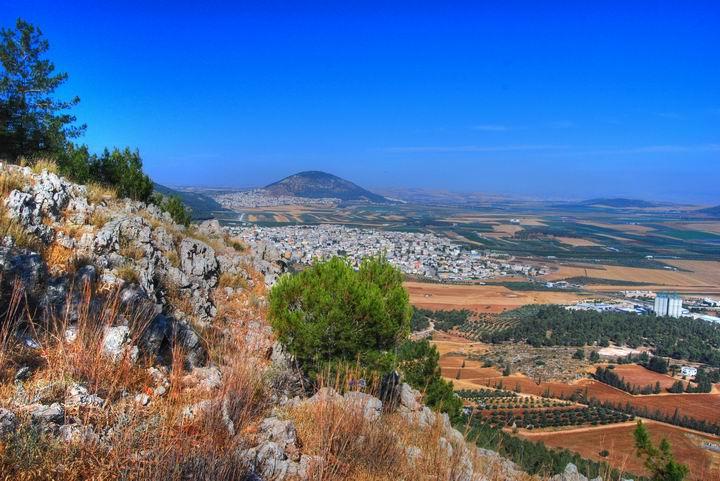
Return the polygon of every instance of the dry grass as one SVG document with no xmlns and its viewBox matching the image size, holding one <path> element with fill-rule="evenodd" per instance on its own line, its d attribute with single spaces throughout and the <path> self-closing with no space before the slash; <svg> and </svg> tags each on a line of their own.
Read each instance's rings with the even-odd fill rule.
<svg viewBox="0 0 720 481">
<path fill-rule="evenodd" d="M 43 253 L 43 257 L 48 266 L 49 270 L 52 272 L 71 272 L 74 264 L 75 254 L 74 250 L 61 245 L 57 243 L 52 243 Z"/>
<path fill-rule="evenodd" d="M 117 191 L 109 186 L 93 182 L 90 182 L 87 186 L 87 191 L 88 201 L 91 203 L 100 203 L 100 202 L 112 200 L 117 198 Z"/>
<path fill-rule="evenodd" d="M 91 215 L 89 220 L 91 225 L 99 229 L 103 227 L 109 220 L 109 216 L 105 213 L 99 209 L 95 209 Z"/>
<path fill-rule="evenodd" d="M 45 171 L 51 173 L 58 174 L 59 170 L 57 163 L 54 160 L 45 158 L 40 158 L 35 160 L 32 166 L 32 170 L 35 174 L 39 174 Z"/>
<path fill-rule="evenodd" d="M 248 288 L 248 283 L 243 273 L 234 274 L 226 273 L 222 273 L 219 278 L 218 283 L 218 287 L 223 288 L 229 287 L 235 289 L 241 288 L 244 289 Z"/>
<path fill-rule="evenodd" d="M 464 443 L 460 444 L 447 438 L 442 418 L 438 416 L 435 424 L 424 429 L 410 423 L 397 413 L 382 413 L 378 419 L 372 420 L 363 416 L 363 405 L 325 399 L 311 404 L 305 403 L 291 409 L 286 414 L 295 424 L 305 454 L 319 457 L 324 461 L 310 466 L 310 479 L 314 481 L 356 480 L 379 481 L 415 480 L 421 472 L 423 480 L 451 481 L 463 478 L 461 459 L 463 455 Z M 498 481 L 507 479 L 501 469 L 491 460 L 478 456 L 471 450 L 466 453 L 476 475 L 480 472 L 487 480 Z M 407 448 L 420 448 L 416 456 L 409 456 Z M 534 479 L 522 474 L 520 479 Z"/>
<path fill-rule="evenodd" d="M 263 371 L 249 361 L 248 352 L 242 348 L 231 349 L 230 342 L 237 342 L 239 338 L 228 339 L 226 354 L 229 362 L 223 367 L 223 387 L 213 392 L 200 392 L 183 386 L 183 353 L 175 347 L 170 377 L 171 388 L 167 396 L 154 398 L 150 405 L 143 407 L 133 402 L 134 393 L 146 391 L 152 382 L 141 360 L 135 363 L 127 353 L 114 361 L 104 354 L 101 347 L 105 329 L 123 319 L 129 321 L 131 344 L 135 343 L 152 317 L 151 305 L 129 311 L 121 309 L 117 295 L 109 296 L 100 304 L 92 302 L 91 288 L 86 285 L 82 293 L 74 341 L 68 340 L 64 334 L 70 323 L 69 317 L 50 315 L 36 316 L 30 330 L 42 346 L 33 353 L 36 360 L 32 378 L 24 383 L 24 389 L 30 396 L 40 396 L 41 402 L 62 401 L 68 384 L 78 382 L 107 401 L 102 407 L 83 407 L 67 411 L 68 423 L 74 418 L 98 432 L 109 429 L 105 442 L 92 441 L 64 443 L 35 429 L 27 415 L 18 410 L 20 425 L 16 433 L 0 441 L 0 480 L 147 480 L 175 481 L 194 480 L 243 480 L 249 472 L 240 452 L 251 445 L 257 424 L 266 413 Z M 22 289 L 18 285 L 6 297 L 11 301 L 0 324 L 0 364 L 5 375 L 0 385 L 3 396 L 13 392 L 12 375 L 19 364 L 27 365 L 29 356 L 16 341 L 15 331 L 31 313 L 24 304 Z M 191 418 L 183 415 L 184 406 L 206 400 L 212 408 Z M 227 419 L 232 420 L 232 431 L 227 428 Z"/>
<path fill-rule="evenodd" d="M 7 168 L 0 171 L 0 196 L 5 197 L 14 190 L 20 190 L 26 183 L 25 177 L 16 169 L 7 169 Z"/>
<path fill-rule="evenodd" d="M 171 250 L 166 253 L 165 252 L 165 256 L 173 267 L 179 268 L 181 264 L 179 254 L 176 249 Z"/>
<path fill-rule="evenodd" d="M 133 284 L 137 284 L 139 281 L 139 275 L 137 271 L 133 265 L 128 262 L 117 268 L 117 276 L 121 279 L 128 283 Z"/>
<path fill-rule="evenodd" d="M 17 247 L 27 249 L 33 251 L 38 251 L 42 250 L 43 244 L 41 240 L 36 236 L 28 232 L 14 219 L 10 217 L 4 205 L 0 202 L 0 238 L 9 237 L 12 239 Z"/>
</svg>

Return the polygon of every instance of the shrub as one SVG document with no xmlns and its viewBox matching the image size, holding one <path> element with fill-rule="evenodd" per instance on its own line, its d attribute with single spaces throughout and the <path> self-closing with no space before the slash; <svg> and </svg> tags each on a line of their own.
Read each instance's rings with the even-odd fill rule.
<svg viewBox="0 0 720 481">
<path fill-rule="evenodd" d="M 645 466 L 650 473 L 652 481 L 681 481 L 686 477 L 689 472 L 688 466 L 675 461 L 670 444 L 664 437 L 658 447 L 654 446 L 651 440 L 648 432 L 641 420 L 638 420 L 636 429 L 634 434 L 637 456 L 641 458 L 645 458 Z"/>
<path fill-rule="evenodd" d="M 402 285 L 403 275 L 382 257 L 365 259 L 357 272 L 346 261 L 337 257 L 317 264 L 295 275 L 284 275 L 270 292 L 268 316 L 277 335 L 308 373 L 314 376 L 328 363 L 359 361 L 363 367 L 386 372 L 391 368 L 394 357 L 393 348 L 408 335 L 411 312 L 408 296 Z"/>
<path fill-rule="evenodd" d="M 119 196 L 147 202 L 153 193 L 153 182 L 142 172 L 142 162 L 138 150 L 132 151 L 127 147 L 122 150 L 115 148 L 111 151 L 105 149 L 102 155 L 91 160 L 91 177 L 103 183 L 115 186 Z"/>
<path fill-rule="evenodd" d="M 191 214 L 178 196 L 171 196 L 163 203 L 161 207 L 168 212 L 176 223 L 186 226 L 190 225 L 191 218 Z"/>
</svg>

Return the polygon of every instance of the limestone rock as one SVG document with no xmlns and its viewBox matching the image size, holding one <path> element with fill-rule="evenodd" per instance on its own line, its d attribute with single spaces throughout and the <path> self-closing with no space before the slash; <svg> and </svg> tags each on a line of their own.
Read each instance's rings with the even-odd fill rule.
<svg viewBox="0 0 720 481">
<path fill-rule="evenodd" d="M 313 396 L 309 398 L 306 402 L 310 404 L 323 403 L 329 403 L 342 402 L 344 398 L 339 394 L 332 388 L 328 387 L 325 387 L 318 390 Z"/>
<path fill-rule="evenodd" d="M 4 437 L 11 434 L 15 432 L 18 424 L 17 417 L 12 411 L 2 408 L 0 408 L 0 438 Z"/>
<path fill-rule="evenodd" d="M 209 287 L 213 287 L 217 284 L 218 274 L 218 262 L 215 256 L 214 250 L 206 244 L 198 240 L 190 238 L 184 238 L 180 244 L 180 259 L 182 271 L 189 276 L 199 278 L 204 280 L 208 283 Z"/>
<path fill-rule="evenodd" d="M 356 391 L 350 391 L 345 393 L 344 398 L 346 400 L 347 404 L 356 409 L 358 409 L 362 412 L 365 419 L 372 421 L 377 420 L 381 415 L 383 406 L 381 400 L 369 394 Z"/>
<path fill-rule="evenodd" d="M 66 389 L 65 406 L 93 406 L 98 407 L 103 405 L 104 401 L 101 397 L 93 394 L 89 394 L 88 389 L 79 384 L 73 384 Z"/>
<path fill-rule="evenodd" d="M 130 339 L 129 334 L 129 328 L 126 326 L 117 326 L 113 327 L 106 327 L 103 340 L 103 352 L 116 361 L 121 359 L 125 352 L 125 349 Z"/>
<path fill-rule="evenodd" d="M 414 389 L 406 383 L 400 385 L 399 392 L 400 406 L 410 411 L 417 411 L 421 409 L 421 405 L 418 400 L 421 398 L 420 392 Z"/>
<path fill-rule="evenodd" d="M 31 417 L 33 424 L 43 427 L 52 424 L 58 425 L 63 423 L 64 421 L 65 412 L 63 406 L 58 403 L 54 403 L 50 405 L 38 405 L 31 413 Z"/>
</svg>

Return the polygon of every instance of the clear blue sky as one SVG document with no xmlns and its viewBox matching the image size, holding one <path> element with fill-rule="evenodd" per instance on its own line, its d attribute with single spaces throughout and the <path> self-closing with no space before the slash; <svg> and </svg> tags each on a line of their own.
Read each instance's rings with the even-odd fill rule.
<svg viewBox="0 0 720 481">
<path fill-rule="evenodd" d="M 554 198 L 582 198 L 611 195 L 720 204 L 720 2 L 687 1 L 667 2 L 436 2 L 434 7 L 415 2 L 135 2 L 0 0 L 0 24 L 10 26 L 18 15 L 42 27 L 51 44 L 51 59 L 72 77 L 63 92 L 80 95 L 82 102 L 76 113 L 89 127 L 83 141 L 98 150 L 106 145 L 138 146 L 149 174 L 166 184 L 239 186 L 262 185 L 299 170 L 323 169 L 370 187 L 397 186 L 440 188 Z"/>
</svg>

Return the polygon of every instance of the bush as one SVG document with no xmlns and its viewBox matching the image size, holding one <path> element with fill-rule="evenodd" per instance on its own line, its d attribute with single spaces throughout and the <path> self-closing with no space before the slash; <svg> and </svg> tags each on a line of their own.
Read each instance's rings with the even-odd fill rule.
<svg viewBox="0 0 720 481">
<path fill-rule="evenodd" d="M 175 223 L 188 227 L 191 221 L 191 215 L 186 207 L 178 196 L 169 196 L 161 199 L 157 204 L 164 210 L 169 213 Z"/>
<path fill-rule="evenodd" d="M 326 366 L 334 363 L 358 361 L 362 367 L 383 372 L 391 370 L 395 356 L 393 350 L 399 341 L 409 334 L 411 311 L 408 296 L 402 285 L 403 275 L 383 257 L 365 259 L 357 272 L 343 259 L 337 257 L 317 264 L 295 275 L 284 275 L 270 292 L 268 317 L 279 339 L 295 357 L 308 374 L 314 377 Z"/>
<path fill-rule="evenodd" d="M 93 178 L 101 182 L 115 186 L 119 196 L 147 202 L 153 193 L 153 184 L 149 177 L 142 172 L 142 161 L 138 151 L 132 151 L 127 147 L 122 150 L 115 148 L 111 151 L 105 149 L 102 155 L 93 160 L 91 168 Z"/>
<path fill-rule="evenodd" d="M 460 419 L 462 403 L 459 397 L 453 392 L 453 384 L 442 379 L 439 364 L 439 354 L 436 348 L 426 340 L 420 341 L 406 341 L 397 348 L 397 368 L 403 375 L 404 380 L 413 387 L 425 392 L 425 403 L 430 406 L 443 412 L 447 412 L 451 419 Z"/>
</svg>

